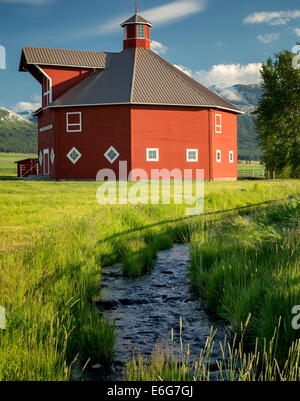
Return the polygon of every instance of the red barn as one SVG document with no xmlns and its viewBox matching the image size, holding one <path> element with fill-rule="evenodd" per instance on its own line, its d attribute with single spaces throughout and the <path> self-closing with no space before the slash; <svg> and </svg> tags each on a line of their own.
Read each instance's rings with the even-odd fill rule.
<svg viewBox="0 0 300 401">
<path fill-rule="evenodd" d="M 143 169 L 149 174 L 154 169 L 181 169 L 192 169 L 194 177 L 197 169 L 204 169 L 206 180 L 237 180 L 237 115 L 242 113 L 238 108 L 208 89 L 150 50 L 150 33 L 151 23 L 136 13 L 121 25 L 124 30 L 124 45 L 121 53 L 109 53 L 94 51 L 82 51 L 23 47 L 19 71 L 28 71 L 42 86 L 42 108 L 35 113 L 39 118 L 39 136 L 38 145 L 40 172 L 55 179 L 95 179 L 99 169 L 113 169 L 119 178 L 119 161 L 127 161 L 127 173 L 134 169 Z"/>
</svg>

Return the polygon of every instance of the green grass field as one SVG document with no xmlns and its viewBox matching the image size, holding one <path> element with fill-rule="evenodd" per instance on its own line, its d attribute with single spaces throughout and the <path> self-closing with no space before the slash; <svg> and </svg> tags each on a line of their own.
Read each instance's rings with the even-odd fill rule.
<svg viewBox="0 0 300 401">
<path fill-rule="evenodd" d="M 96 200 L 96 193 L 99 183 L 91 182 L 37 182 L 0 180 L 0 305 L 5 306 L 7 313 L 7 329 L 0 332 L 0 380 L 68 380 L 72 363 L 78 357 L 82 365 L 94 362 L 109 364 L 113 357 L 115 336 L 115 328 L 101 316 L 94 302 L 101 277 L 101 267 L 122 261 L 125 275 L 135 277 L 152 268 L 158 250 L 170 248 L 175 241 L 192 241 L 192 251 L 200 239 L 198 237 L 203 230 L 203 219 L 208 219 L 209 224 L 224 224 L 228 221 L 229 226 L 235 227 L 239 214 L 270 207 L 273 201 L 300 193 L 300 181 L 209 183 L 205 184 L 205 216 L 187 217 L 185 213 L 185 205 L 118 205 L 100 206 Z M 241 244 L 237 245 L 242 253 L 244 228 L 237 226 L 237 232 L 241 231 Z M 271 259 L 266 262 L 271 270 Z M 192 262 L 196 258 L 192 252 Z M 230 242 L 229 232 L 226 241 Z"/>
</svg>

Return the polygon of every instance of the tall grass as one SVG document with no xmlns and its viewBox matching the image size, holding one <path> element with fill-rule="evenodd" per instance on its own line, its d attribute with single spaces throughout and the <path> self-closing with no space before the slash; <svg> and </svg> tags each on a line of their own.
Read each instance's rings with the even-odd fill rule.
<svg viewBox="0 0 300 401">
<path fill-rule="evenodd" d="M 0 380 L 65 380 L 69 379 L 72 363 L 77 356 L 83 364 L 93 361 L 108 365 L 113 357 L 115 337 L 114 326 L 105 320 L 93 302 L 101 279 L 101 266 L 122 262 L 125 274 L 135 277 L 150 269 L 153 264 L 157 251 L 171 246 L 172 242 L 189 239 L 194 231 L 201 227 L 202 217 L 186 218 L 184 205 L 150 205 L 100 206 L 96 201 L 95 196 L 98 183 L 9 182 L 0 182 L 0 302 L 7 310 L 7 329 L 0 332 Z M 206 183 L 206 212 L 211 213 L 238 208 L 283 197 L 300 189 L 299 182 L 288 181 L 280 183 L 263 183 L 258 186 L 247 183 Z"/>
<path fill-rule="evenodd" d="M 180 332 L 181 343 L 178 351 L 174 351 L 173 333 L 171 336 L 171 346 L 164 344 L 158 344 L 154 350 L 150 358 L 143 358 L 141 354 L 133 355 L 132 360 L 126 365 L 125 379 L 129 381 L 240 381 L 300 381 L 300 339 L 291 344 L 283 366 L 281 368 L 276 358 L 276 353 L 279 331 L 281 324 L 280 318 L 269 342 L 264 339 L 262 351 L 258 350 L 258 339 L 254 348 L 251 352 L 244 352 L 244 337 L 251 315 L 249 315 L 245 325 L 241 324 L 238 341 L 236 334 L 231 342 L 225 337 L 223 343 L 216 344 L 214 340 L 216 332 L 212 327 L 210 335 L 207 339 L 205 345 L 201 350 L 199 357 L 192 359 L 190 355 L 190 349 L 188 344 L 183 345 Z M 213 355 L 217 348 L 220 357 L 212 365 Z"/>
<path fill-rule="evenodd" d="M 258 337 L 258 350 L 262 350 L 264 346 L 263 339 L 270 341 L 279 318 L 283 318 L 278 335 L 278 346 L 276 352 L 276 358 L 282 365 L 286 359 L 291 344 L 298 340 L 299 334 L 291 325 L 292 317 L 291 311 L 293 306 L 300 304 L 300 250 L 299 227 L 300 203 L 298 198 L 294 198 L 258 212 L 254 212 L 248 215 L 231 217 L 219 223 L 217 228 L 208 224 L 204 230 L 192 233 L 191 248 L 191 281 L 201 296 L 207 300 L 209 311 L 215 316 L 231 326 L 233 332 L 237 333 L 241 322 L 245 321 L 250 312 L 252 317 L 246 333 L 246 341 L 249 347 L 254 347 Z"/>
</svg>

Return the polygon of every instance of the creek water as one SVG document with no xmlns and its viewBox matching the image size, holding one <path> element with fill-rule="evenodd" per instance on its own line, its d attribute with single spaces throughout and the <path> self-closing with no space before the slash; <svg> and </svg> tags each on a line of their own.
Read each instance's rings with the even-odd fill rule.
<svg viewBox="0 0 300 401">
<path fill-rule="evenodd" d="M 182 321 L 182 339 L 184 344 L 189 344 L 192 358 L 199 356 L 201 350 L 205 345 L 206 340 L 210 333 L 212 325 L 217 331 L 214 340 L 216 344 L 223 342 L 226 329 L 213 323 L 206 312 L 205 303 L 194 296 L 191 286 L 188 273 L 189 259 L 189 250 L 187 245 L 177 244 L 170 249 L 158 253 L 155 266 L 149 273 L 134 279 L 125 277 L 122 272 L 122 266 L 119 264 L 101 269 L 101 287 L 97 304 L 110 321 L 115 321 L 117 334 L 116 351 L 111 371 L 104 373 L 100 366 L 96 365 L 86 371 L 78 377 L 79 367 L 73 369 L 73 380 L 122 380 L 124 376 L 125 363 L 131 360 L 133 351 L 138 350 L 145 357 L 150 356 L 156 344 L 160 342 L 170 342 L 172 327 L 174 332 L 174 344 L 179 348 L 180 340 L 179 335 L 180 317 Z M 222 358 L 219 347 L 215 346 L 212 356 L 211 366 L 217 371 L 215 360 Z"/>
</svg>

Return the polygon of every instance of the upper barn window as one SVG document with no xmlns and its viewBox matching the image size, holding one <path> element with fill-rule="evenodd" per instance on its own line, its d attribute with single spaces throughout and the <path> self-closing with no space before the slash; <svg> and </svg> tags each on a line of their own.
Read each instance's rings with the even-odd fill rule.
<svg viewBox="0 0 300 401">
<path fill-rule="evenodd" d="M 145 32 L 144 25 L 138 25 L 137 30 L 137 37 L 140 38 L 144 39 L 145 36 Z"/>
<path fill-rule="evenodd" d="M 51 90 L 51 79 L 47 77 L 44 77 L 44 94 L 43 92 L 44 100 L 44 106 L 48 106 L 52 101 Z"/>
<path fill-rule="evenodd" d="M 222 115 L 218 114 L 216 114 L 215 117 L 215 132 L 218 133 L 222 133 Z"/>
<path fill-rule="evenodd" d="M 82 113 L 80 112 L 71 112 L 66 114 L 66 128 L 67 132 L 82 132 Z"/>
</svg>

